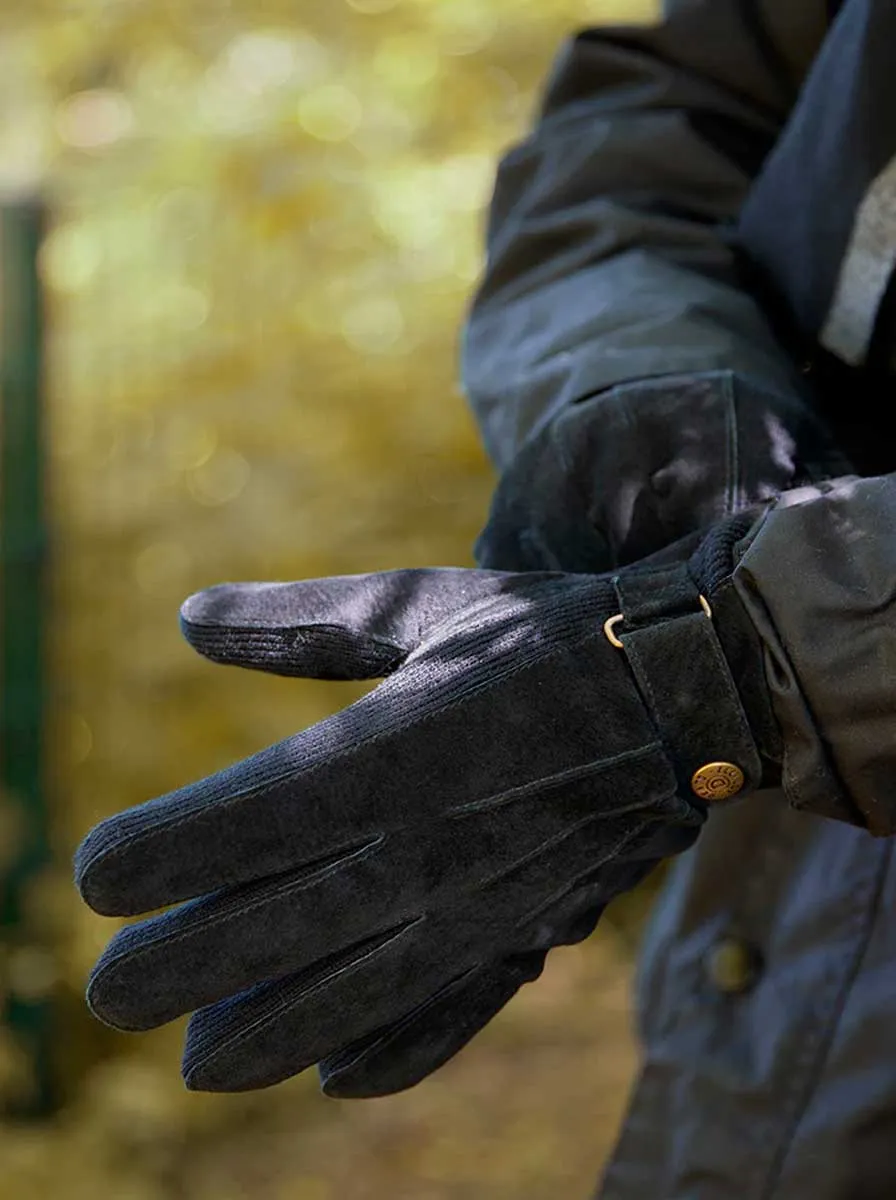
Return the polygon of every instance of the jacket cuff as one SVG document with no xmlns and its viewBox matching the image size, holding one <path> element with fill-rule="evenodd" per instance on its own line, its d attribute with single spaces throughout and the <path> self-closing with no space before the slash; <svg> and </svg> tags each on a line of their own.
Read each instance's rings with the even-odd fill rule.
<svg viewBox="0 0 896 1200">
<path fill-rule="evenodd" d="M 782 786 L 793 807 L 860 825 L 879 837 L 896 832 L 896 691 L 893 672 L 896 661 L 896 547 L 891 532 L 896 521 L 896 475 L 869 479 L 842 478 L 825 485 L 795 490 L 782 497 L 758 522 L 740 548 L 732 582 L 763 643 L 766 679 L 783 741 Z"/>
</svg>

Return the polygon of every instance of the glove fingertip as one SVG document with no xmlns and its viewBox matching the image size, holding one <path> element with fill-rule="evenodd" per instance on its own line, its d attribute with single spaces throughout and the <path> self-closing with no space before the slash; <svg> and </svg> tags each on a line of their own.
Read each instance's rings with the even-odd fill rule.
<svg viewBox="0 0 896 1200">
<path fill-rule="evenodd" d="M 179 611 L 179 618 L 182 631 L 187 631 L 196 627 L 225 627 L 232 623 L 235 609 L 234 585 L 223 583 L 205 588 L 191 594 L 182 602 Z"/>
<path fill-rule="evenodd" d="M 105 1025 L 121 1032 L 143 1032 L 156 1026 L 154 1022 L 140 1019 L 134 1005 L 134 997 L 128 996 L 115 986 L 115 981 L 108 978 L 104 963 L 102 959 L 90 976 L 85 992 L 85 998 L 88 1008 L 94 1017 Z"/>
<path fill-rule="evenodd" d="M 75 885 L 84 902 L 96 913 L 103 916 L 118 916 L 133 915 L 126 902 L 114 886 L 109 886 L 108 874 L 103 871 L 103 862 L 107 857 L 115 839 L 110 827 L 112 823 L 111 819 L 96 825 L 85 837 L 75 851 L 73 864 Z"/>
<path fill-rule="evenodd" d="M 240 661 L 246 652 L 245 635 L 250 632 L 263 633 L 267 627 L 259 621 L 259 614 L 253 611 L 252 600 L 263 590 L 261 585 L 221 583 L 193 593 L 184 600 L 179 611 L 179 625 L 182 636 L 194 650 L 213 661 L 242 665 Z M 243 636 L 236 640 L 233 635 L 238 630 Z M 276 632 L 277 623 L 269 627 Z"/>
</svg>

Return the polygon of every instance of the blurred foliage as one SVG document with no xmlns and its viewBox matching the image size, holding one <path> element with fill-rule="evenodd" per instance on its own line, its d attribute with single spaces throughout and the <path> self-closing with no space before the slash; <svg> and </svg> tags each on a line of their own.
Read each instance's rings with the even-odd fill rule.
<svg viewBox="0 0 896 1200">
<path fill-rule="evenodd" d="M 293 0 L 5 0 L 0 17 L 0 196 L 38 190 L 50 200 L 53 223 L 40 260 L 49 303 L 49 444 L 54 555 L 51 780 L 59 862 L 97 818 L 218 768 L 332 711 L 358 694 L 349 685 L 305 684 L 219 670 L 194 659 L 177 634 L 177 605 L 188 592 L 226 578 L 285 578 L 433 563 L 466 563 L 493 483 L 455 379 L 455 337 L 480 264 L 481 220 L 499 150 L 524 130 L 536 88 L 564 34 L 590 21 L 648 19 L 653 5 L 622 0 Z M 57 989 L 62 1072 L 72 1099 L 51 1127 L 0 1130 L 0 1195 L 20 1198 L 114 1196 L 116 1200 L 397 1198 L 552 1197 L 584 1193 L 611 1136 L 631 1062 L 625 1015 L 625 957 L 610 937 L 554 956 L 556 962 L 460 1060 L 408 1096 L 353 1106 L 320 1101 L 311 1078 L 251 1097 L 213 1098 L 184 1094 L 176 1071 L 180 1027 L 134 1040 L 109 1033 L 87 1016 L 81 997 L 86 972 L 112 930 L 77 906 L 65 865 L 36 881 L 29 906 L 33 944 L 56 944 L 54 963 L 24 945 L 0 964 L 0 987 Z M 9 1040 L 0 1041 L 0 1087 L 22 1087 L 24 1066 Z M 0 828 L 8 851 L 15 834 L 0 803 Z"/>
</svg>

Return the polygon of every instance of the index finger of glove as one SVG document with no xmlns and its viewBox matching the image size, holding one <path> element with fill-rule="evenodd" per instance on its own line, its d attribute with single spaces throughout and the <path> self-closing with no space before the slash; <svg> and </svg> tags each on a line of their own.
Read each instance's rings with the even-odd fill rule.
<svg viewBox="0 0 896 1200">
<path fill-rule="evenodd" d="M 134 915 L 240 883 L 249 882 L 342 855 L 369 842 L 393 823 L 393 793 L 388 780 L 368 771 L 353 772 L 344 765 L 371 737 L 371 726 L 354 707 L 195 784 L 109 817 L 90 831 L 75 853 L 75 879 L 84 899 L 95 911 L 107 915 Z"/>
<path fill-rule="evenodd" d="M 418 707 L 415 696 L 399 708 L 377 689 L 341 712 L 210 777 L 105 819 L 88 834 L 75 854 L 75 879 L 84 899 L 95 911 L 108 915 L 134 915 L 219 889 L 310 865 L 357 848 L 396 824 L 397 785 L 386 769 Z"/>
</svg>

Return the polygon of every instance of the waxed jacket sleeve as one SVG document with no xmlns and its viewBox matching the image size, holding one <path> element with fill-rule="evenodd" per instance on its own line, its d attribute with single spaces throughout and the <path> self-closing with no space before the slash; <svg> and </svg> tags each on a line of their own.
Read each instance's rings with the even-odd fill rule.
<svg viewBox="0 0 896 1200">
<path fill-rule="evenodd" d="M 793 387 L 791 364 L 777 343 L 762 311 L 743 285 L 725 230 L 737 215 L 751 181 L 778 134 L 825 28 L 824 0 L 793 0 L 763 9 L 757 0 L 672 0 L 661 23 L 651 28 L 589 28 L 571 41 L 558 58 L 534 130 L 501 162 L 488 224 L 486 270 L 467 323 L 463 344 L 463 379 L 489 452 L 499 469 L 505 469 L 528 436 L 564 408 L 623 381 L 719 369 L 746 373 L 773 389 Z"/>
<path fill-rule="evenodd" d="M 888 534 L 896 521 L 896 474 L 867 478 L 847 477 L 784 494 L 762 517 L 739 548 L 733 583 L 764 643 L 765 678 L 783 738 L 783 790 L 795 808 L 860 824 L 879 837 L 896 833 L 896 692 L 893 668 L 896 658 L 896 541 Z"/>
</svg>

